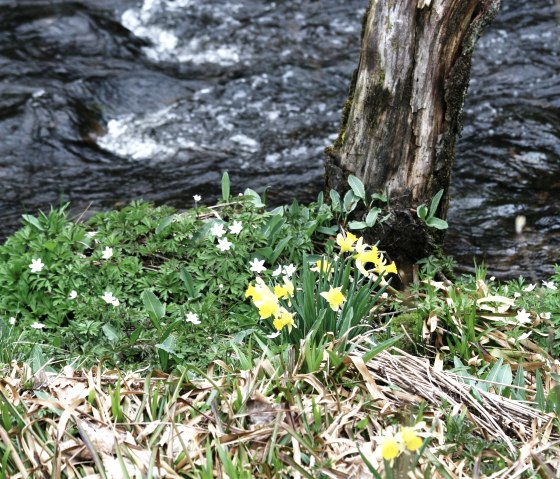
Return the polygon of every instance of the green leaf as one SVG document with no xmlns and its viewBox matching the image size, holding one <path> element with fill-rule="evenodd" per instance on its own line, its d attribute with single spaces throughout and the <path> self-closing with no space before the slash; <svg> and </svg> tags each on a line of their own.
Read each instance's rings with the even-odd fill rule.
<svg viewBox="0 0 560 479">
<path fill-rule="evenodd" d="M 58 244 L 54 241 L 48 241 L 43 244 L 44 248 L 51 252 L 55 250 L 57 245 Z"/>
<path fill-rule="evenodd" d="M 371 196 L 372 201 L 377 200 L 387 204 L 388 198 L 386 194 L 373 193 Z"/>
<path fill-rule="evenodd" d="M 333 235 L 337 233 L 338 231 L 338 226 L 334 225 L 336 226 L 331 226 L 329 227 L 325 226 L 321 226 L 316 229 L 317 232 L 327 235 Z"/>
<path fill-rule="evenodd" d="M 345 195 L 343 200 L 344 210 L 347 213 L 349 213 L 355 209 L 357 205 L 357 199 L 358 199 L 350 189 Z"/>
<path fill-rule="evenodd" d="M 171 215 L 166 217 L 160 222 L 156 228 L 155 233 L 158 234 L 160 233 L 172 223 L 175 217 L 175 215 Z"/>
<path fill-rule="evenodd" d="M 47 361 L 42 352 L 42 348 L 37 343 L 33 348 L 29 356 L 28 361 L 34 374 L 43 368 L 47 363 Z"/>
<path fill-rule="evenodd" d="M 28 223 L 32 225 L 36 228 L 41 231 L 44 231 L 44 229 L 37 218 L 31 215 L 30 215 L 24 214 L 26 215 L 22 215 L 23 220 Z"/>
<path fill-rule="evenodd" d="M 119 340 L 119 336 L 118 332 L 113 326 L 109 324 L 105 324 L 104 326 L 103 324 L 102 330 L 105 335 L 110 342 L 114 342 Z"/>
<path fill-rule="evenodd" d="M 163 343 L 156 344 L 155 347 L 166 352 L 170 354 L 175 354 L 176 352 L 176 348 L 177 340 L 175 335 L 171 333 L 163 342 Z"/>
<path fill-rule="evenodd" d="M 273 264 L 273 262 L 274 264 L 280 255 L 281 255 L 285 248 L 292 239 L 292 236 L 288 236 L 279 241 L 276 247 L 273 252 L 272 256 L 269 258 L 269 262 Z"/>
<path fill-rule="evenodd" d="M 442 189 L 438 191 L 434 197 L 431 202 L 429 213 L 428 217 L 433 217 L 435 214 L 440 201 L 444 191 L 443 189 Z"/>
<path fill-rule="evenodd" d="M 332 209 L 335 211 L 341 211 L 341 199 L 340 195 L 337 190 L 331 189 L 329 192 L 329 196 L 331 200 Z"/>
<path fill-rule="evenodd" d="M 519 363 L 518 368 L 513 384 L 516 388 L 512 389 L 512 399 L 523 401 L 527 400 L 526 399 L 526 393 L 524 388 L 525 384 L 524 375 L 522 366 Z"/>
<path fill-rule="evenodd" d="M 348 223 L 348 228 L 354 230 L 358 230 L 366 228 L 368 226 L 366 222 L 358 221 L 352 221 Z"/>
<path fill-rule="evenodd" d="M 275 236 L 285 223 L 286 221 L 281 215 L 275 215 L 277 216 L 272 216 L 269 220 L 266 225 L 261 228 L 261 233 L 265 236 L 268 241 L 268 245 L 271 246 L 275 241 Z"/>
<path fill-rule="evenodd" d="M 228 202 L 230 197 L 230 180 L 228 172 L 224 172 L 221 182 L 222 194 L 222 198 L 224 202 Z"/>
<path fill-rule="evenodd" d="M 159 322 L 165 315 L 165 307 L 155 295 L 152 291 L 148 290 L 144 290 L 141 296 L 143 301 L 144 307 L 152 322 L 157 322 L 157 326 L 159 330 Z"/>
<path fill-rule="evenodd" d="M 363 184 L 361 180 L 355 176 L 353 175 L 349 175 L 348 179 L 348 183 L 350 186 L 355 196 L 365 201 L 365 189 Z"/>
<path fill-rule="evenodd" d="M 442 230 L 448 228 L 448 223 L 445 221 L 441 219 L 435 217 L 431 217 L 426 220 L 426 222 L 427 226 L 438 229 Z"/>
<path fill-rule="evenodd" d="M 375 468 L 365 455 L 362 452 L 358 446 L 358 451 L 361 457 L 369 471 L 373 475 L 375 479 L 382 479 L 381 475 L 377 472 Z"/>
<path fill-rule="evenodd" d="M 546 407 L 545 395 L 543 382 L 542 381 L 542 377 L 541 373 L 538 368 L 536 371 L 535 383 L 536 389 L 536 397 L 535 397 L 537 405 L 540 410 L 544 412 Z"/>
<path fill-rule="evenodd" d="M 398 342 L 405 334 L 401 334 L 399 335 L 388 339 L 382 342 L 375 345 L 371 350 L 364 354 L 362 358 L 364 362 L 368 363 L 367 362 L 374 357 L 390 347 L 394 344 Z"/>
<path fill-rule="evenodd" d="M 249 188 L 245 188 L 243 195 L 249 198 L 250 198 L 254 206 L 260 208 L 260 207 L 264 207 L 265 205 L 261 199 L 261 198 L 257 192 Z"/>
<path fill-rule="evenodd" d="M 547 398 L 547 412 L 552 412 L 558 415 L 560 412 L 560 385 L 555 385 L 550 391 Z"/>
<path fill-rule="evenodd" d="M 428 209 L 426 205 L 422 204 L 417 207 L 417 216 L 422 220 L 426 220 L 428 213 Z"/>
<path fill-rule="evenodd" d="M 272 248 L 267 246 L 268 247 L 259 248 L 255 250 L 256 255 L 259 256 L 264 259 L 269 263 L 271 263 L 270 258 L 273 258 L 272 257 L 274 253 Z"/>
<path fill-rule="evenodd" d="M 135 344 L 139 337 L 142 332 L 142 327 L 140 326 L 133 331 L 130 337 L 129 344 L 131 346 L 133 346 Z"/>
<path fill-rule="evenodd" d="M 197 297 L 198 293 L 195 288 L 194 281 L 190 273 L 186 269 L 185 267 L 181 267 L 180 272 L 180 278 L 183 282 L 186 288 L 189 298 L 193 299 Z"/>
<path fill-rule="evenodd" d="M 494 387 L 497 393 L 500 394 L 502 393 L 503 389 L 511 385 L 513 381 L 513 376 L 511 368 L 508 364 L 504 364 L 501 357 L 495 364 L 489 372 L 485 380 L 492 382 L 497 383 Z"/>
<path fill-rule="evenodd" d="M 382 209 L 378 208 L 372 208 L 368 213 L 366 217 L 365 222 L 368 227 L 373 227 L 375 224 L 377 220 L 378 216 Z"/>
</svg>

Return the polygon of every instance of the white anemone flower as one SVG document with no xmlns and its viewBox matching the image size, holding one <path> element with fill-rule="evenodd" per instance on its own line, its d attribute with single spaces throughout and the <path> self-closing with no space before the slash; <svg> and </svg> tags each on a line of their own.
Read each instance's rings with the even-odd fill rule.
<svg viewBox="0 0 560 479">
<path fill-rule="evenodd" d="M 285 275 L 289 278 L 295 273 L 297 269 L 295 265 L 291 264 L 287 265 L 289 266 L 285 266 L 283 270 Z"/>
<path fill-rule="evenodd" d="M 239 221 L 234 221 L 232 225 L 229 226 L 229 231 L 233 234 L 237 235 L 242 231 L 243 227 L 242 223 Z"/>
<path fill-rule="evenodd" d="M 38 259 L 32 259 L 32 263 L 29 266 L 30 269 L 32 273 L 36 273 L 41 272 L 45 265 L 40 258 Z"/>
<path fill-rule="evenodd" d="M 521 324 L 525 323 L 529 323 L 531 322 L 531 318 L 529 313 L 524 309 L 521 310 L 517 312 L 516 318 L 517 322 L 521 323 Z"/>
<path fill-rule="evenodd" d="M 120 305 L 120 301 L 114 296 L 112 292 L 106 291 L 102 297 L 102 298 L 107 304 L 111 304 L 116 307 Z"/>
<path fill-rule="evenodd" d="M 113 249 L 110 247 L 105 247 L 102 254 L 102 258 L 106 260 L 110 259 L 113 255 Z"/>
<path fill-rule="evenodd" d="M 233 243 L 232 243 L 226 238 L 221 238 L 218 240 L 218 244 L 217 246 L 220 251 L 224 252 L 230 250 Z"/>
<path fill-rule="evenodd" d="M 196 313 L 188 312 L 186 316 L 186 321 L 191 323 L 195 325 L 201 324 L 201 320 L 200 322 L 199 317 Z"/>
<path fill-rule="evenodd" d="M 258 258 L 254 258 L 249 264 L 250 264 L 250 271 L 255 272 L 253 273 L 259 274 L 268 269 L 264 266 L 264 260 L 259 260 Z"/>
<path fill-rule="evenodd" d="M 212 235 L 217 237 L 220 238 L 225 234 L 225 230 L 223 224 L 221 223 L 215 223 L 212 227 L 210 232 L 211 232 Z"/>
</svg>

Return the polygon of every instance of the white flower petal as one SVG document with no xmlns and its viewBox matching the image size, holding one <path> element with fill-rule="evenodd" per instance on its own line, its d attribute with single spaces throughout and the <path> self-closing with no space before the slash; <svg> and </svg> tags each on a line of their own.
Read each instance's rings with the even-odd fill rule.
<svg viewBox="0 0 560 479">
<path fill-rule="evenodd" d="M 243 227 L 241 222 L 239 221 L 234 221 L 232 225 L 229 226 L 229 231 L 233 234 L 237 235 L 242 231 Z"/>
<path fill-rule="evenodd" d="M 106 260 L 110 259 L 113 255 L 113 249 L 110 247 L 105 247 L 102 254 L 102 258 Z"/>
<path fill-rule="evenodd" d="M 200 322 L 198 315 L 196 313 L 188 312 L 186 316 L 186 321 L 191 323 L 195 325 L 201 324 L 201 320 Z"/>
<path fill-rule="evenodd" d="M 254 258 L 249 264 L 250 264 L 250 271 L 254 272 L 257 274 L 259 274 L 268 269 L 264 266 L 264 260 L 259 260 L 258 258 Z"/>
<path fill-rule="evenodd" d="M 531 315 L 524 310 L 526 309 L 523 309 L 517 312 L 516 318 L 517 322 L 522 323 L 520 324 L 526 323 L 530 323 L 531 321 Z"/>
<path fill-rule="evenodd" d="M 211 234 L 216 237 L 220 238 L 225 234 L 225 230 L 223 224 L 221 223 L 215 223 L 212 227 L 210 231 Z"/>
<path fill-rule="evenodd" d="M 218 244 L 217 246 L 222 252 L 230 250 L 233 243 L 232 243 L 226 238 L 221 238 L 218 240 Z"/>
<path fill-rule="evenodd" d="M 113 304 L 113 306 L 118 306 L 119 302 L 117 298 L 111 293 L 113 292 L 106 291 L 102 297 L 103 300 L 108 304 Z"/>
<path fill-rule="evenodd" d="M 297 269 L 295 265 L 291 264 L 289 265 L 284 267 L 284 274 L 290 278 L 295 273 Z"/>
<path fill-rule="evenodd" d="M 45 265 L 40 258 L 38 259 L 32 259 L 32 263 L 29 266 L 30 269 L 32 273 L 36 273 L 42 271 Z"/>
</svg>

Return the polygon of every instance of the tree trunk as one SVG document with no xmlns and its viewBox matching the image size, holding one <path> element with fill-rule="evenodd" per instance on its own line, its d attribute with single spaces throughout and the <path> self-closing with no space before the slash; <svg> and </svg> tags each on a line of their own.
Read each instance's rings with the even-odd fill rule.
<svg viewBox="0 0 560 479">
<path fill-rule="evenodd" d="M 456 139 L 461 130 L 461 115 L 470 76 L 472 52 L 483 28 L 498 12 L 500 0 L 371 0 L 363 20 L 361 54 L 344 109 L 340 134 L 334 145 L 327 150 L 326 187 L 343 193 L 348 190 L 347 176 L 351 173 L 362 180 L 368 193 L 388 191 L 392 216 L 386 222 L 369 232 L 394 259 L 408 265 L 433 252 L 443 240 L 442 233 L 421 223 L 416 214 L 416 207 L 423 203 L 428 205 L 437 191 L 443 188 L 445 193 L 435 216 L 446 218 L 449 197 L 448 193 Z"/>
</svg>

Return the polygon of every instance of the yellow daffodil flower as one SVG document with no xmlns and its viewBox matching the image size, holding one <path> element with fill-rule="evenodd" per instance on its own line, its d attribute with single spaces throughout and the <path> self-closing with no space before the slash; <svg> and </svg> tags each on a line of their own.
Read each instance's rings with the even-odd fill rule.
<svg viewBox="0 0 560 479">
<path fill-rule="evenodd" d="M 321 292 L 320 295 L 326 300 L 333 311 L 338 311 L 342 305 L 346 300 L 345 296 L 341 292 L 342 287 L 334 288 L 332 286 L 328 292 Z"/>
<path fill-rule="evenodd" d="M 405 445 L 407 449 L 411 451 L 415 451 L 421 447 L 423 443 L 423 439 L 417 435 L 415 428 L 411 427 L 402 427 L 400 434 Z"/>
<path fill-rule="evenodd" d="M 382 263 L 375 268 L 375 271 L 382 275 L 390 273 L 398 274 L 397 268 L 395 263 L 394 261 L 387 265 Z"/>
<path fill-rule="evenodd" d="M 391 460 L 398 457 L 401 451 L 401 446 L 398 441 L 396 437 L 391 434 L 389 434 L 384 437 L 380 440 L 381 454 L 384 460 Z"/>
<path fill-rule="evenodd" d="M 331 268 L 331 263 L 329 262 L 324 258 L 322 258 L 315 263 L 315 266 L 311 267 L 310 270 L 313 271 L 317 272 L 321 271 L 325 273 L 332 271 Z"/>
<path fill-rule="evenodd" d="M 281 285 L 276 285 L 274 288 L 274 293 L 278 299 L 284 299 L 288 297 L 288 294 L 285 288 Z"/>
<path fill-rule="evenodd" d="M 245 293 L 245 298 L 255 298 L 256 294 L 257 296 L 258 294 L 257 290 L 253 284 L 249 284 Z"/>
<path fill-rule="evenodd" d="M 336 240 L 337 243 L 340 248 L 340 252 L 342 253 L 346 252 L 350 252 L 354 250 L 354 243 L 359 239 L 350 232 L 346 232 L 346 235 L 338 234 Z"/>
<path fill-rule="evenodd" d="M 294 295 L 294 286 L 292 282 L 286 277 L 284 279 L 284 287 L 290 297 L 293 297 Z"/>
<path fill-rule="evenodd" d="M 279 307 L 278 299 L 275 294 L 271 291 L 261 278 L 256 278 L 256 286 L 252 289 L 255 289 L 247 291 L 252 295 L 253 303 L 259 310 L 260 319 L 266 319 L 278 313 Z"/>
<path fill-rule="evenodd" d="M 380 263 L 380 257 L 378 248 L 376 246 L 372 246 L 370 250 L 362 249 L 353 257 L 356 261 L 356 265 L 362 274 L 366 276 L 369 274 L 365 267 L 366 263 L 372 263 L 377 267 Z"/>
<path fill-rule="evenodd" d="M 279 307 L 278 302 L 278 298 L 274 297 L 263 299 L 258 305 L 256 301 L 255 304 L 258 308 L 259 312 L 260 319 L 266 319 L 274 315 L 278 312 Z"/>
<path fill-rule="evenodd" d="M 284 327 L 288 327 L 290 333 L 293 327 L 295 327 L 294 319 L 293 318 L 294 314 L 289 312 L 284 308 L 280 308 L 276 317 L 273 322 L 273 324 L 277 331 L 281 331 Z"/>
<path fill-rule="evenodd" d="M 288 299 L 289 297 L 294 295 L 294 288 L 293 283 L 292 283 L 286 279 L 285 279 L 283 285 L 276 285 L 274 289 L 274 294 L 280 299 Z"/>
</svg>

